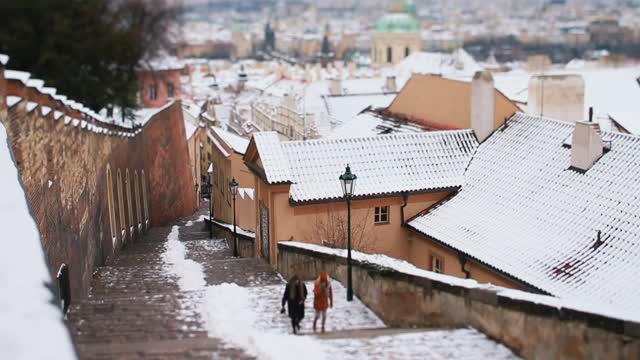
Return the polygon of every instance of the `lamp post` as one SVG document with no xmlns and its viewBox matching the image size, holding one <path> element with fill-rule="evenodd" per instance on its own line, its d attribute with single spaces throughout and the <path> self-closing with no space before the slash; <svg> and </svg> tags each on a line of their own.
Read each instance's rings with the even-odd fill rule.
<svg viewBox="0 0 640 360">
<path fill-rule="evenodd" d="M 229 182 L 229 187 L 232 195 L 233 203 L 233 228 L 234 234 L 233 245 L 234 243 L 233 250 L 233 256 L 238 258 L 237 242 L 236 219 L 236 196 L 238 188 L 238 184 L 235 179 L 234 177 L 230 183 Z"/>
<path fill-rule="evenodd" d="M 209 230 L 210 235 L 210 239 L 213 239 L 213 222 L 212 224 L 213 216 L 213 195 L 214 191 L 212 191 L 212 181 L 211 181 L 213 174 L 213 164 L 210 164 L 210 165 L 207 172 L 208 172 L 209 177 L 208 181 L 209 193 L 209 216 L 210 232 Z"/>
<path fill-rule="evenodd" d="M 357 177 L 354 173 L 353 175 L 348 164 L 344 174 L 340 175 L 339 179 L 341 183 L 344 196 L 347 202 L 348 220 L 347 230 L 348 242 L 347 247 L 348 245 L 347 270 L 348 270 L 347 277 L 347 301 L 353 301 L 352 272 L 351 242 L 351 202 Z"/>
</svg>

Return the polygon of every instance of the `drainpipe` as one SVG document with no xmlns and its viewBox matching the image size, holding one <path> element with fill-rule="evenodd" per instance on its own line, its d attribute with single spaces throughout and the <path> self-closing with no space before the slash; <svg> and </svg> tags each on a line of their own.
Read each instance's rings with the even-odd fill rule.
<svg viewBox="0 0 640 360">
<path fill-rule="evenodd" d="M 407 205 L 408 201 L 408 194 L 406 193 L 402 193 L 403 200 L 403 204 L 400 209 L 401 211 L 401 216 L 402 226 L 405 226 L 405 219 L 404 210 Z"/>
<path fill-rule="evenodd" d="M 461 271 L 465 274 L 465 278 L 469 279 L 470 277 L 470 271 L 466 270 L 465 268 L 466 262 L 467 264 L 467 259 L 466 255 L 461 252 L 458 253 L 458 254 L 461 267 Z"/>
</svg>

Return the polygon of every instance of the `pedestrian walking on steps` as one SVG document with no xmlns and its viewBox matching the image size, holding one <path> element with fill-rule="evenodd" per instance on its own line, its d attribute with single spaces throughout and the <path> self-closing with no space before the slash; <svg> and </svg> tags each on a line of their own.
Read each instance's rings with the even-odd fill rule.
<svg viewBox="0 0 640 360">
<path fill-rule="evenodd" d="M 315 281 L 314 286 L 314 303 L 315 315 L 313 325 L 313 331 L 316 332 L 317 322 L 321 316 L 321 330 L 323 334 L 325 331 L 326 315 L 329 307 L 333 308 L 333 297 L 332 288 L 327 273 L 323 271 Z"/>
<path fill-rule="evenodd" d="M 287 284 L 282 299 L 281 314 L 285 311 L 284 306 L 286 302 L 288 306 L 288 314 L 291 320 L 294 335 L 300 330 L 300 321 L 304 318 L 305 302 L 307 295 L 307 290 L 305 284 L 301 281 L 297 275 L 294 275 Z"/>
</svg>

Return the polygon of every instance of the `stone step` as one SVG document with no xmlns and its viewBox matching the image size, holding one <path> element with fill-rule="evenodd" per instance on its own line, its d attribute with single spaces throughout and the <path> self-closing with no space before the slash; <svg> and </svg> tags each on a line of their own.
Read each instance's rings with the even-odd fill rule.
<svg viewBox="0 0 640 360">
<path fill-rule="evenodd" d="M 235 359 L 242 360 L 254 358 L 237 349 L 230 348 L 224 344 L 221 340 L 208 338 L 191 338 L 187 339 L 173 339 L 139 342 L 133 342 L 122 344 L 101 343 L 86 345 L 79 345 L 79 350 L 83 355 L 83 359 L 160 359 L 164 360 L 183 359 Z"/>
<path fill-rule="evenodd" d="M 347 330 L 335 331 L 323 333 L 318 332 L 313 334 L 313 332 L 304 334 L 302 335 L 312 336 L 321 339 L 344 339 L 373 338 L 381 336 L 388 336 L 415 333 L 422 333 L 428 331 L 432 331 L 432 329 L 418 328 L 395 328 L 388 327 L 384 328 L 375 328 L 367 329 Z"/>
</svg>

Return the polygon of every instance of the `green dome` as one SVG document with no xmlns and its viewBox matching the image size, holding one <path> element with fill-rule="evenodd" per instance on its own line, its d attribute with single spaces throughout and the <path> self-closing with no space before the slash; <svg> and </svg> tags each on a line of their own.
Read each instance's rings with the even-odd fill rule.
<svg viewBox="0 0 640 360">
<path fill-rule="evenodd" d="M 381 32 L 416 32 L 420 30 L 419 22 L 411 15 L 406 13 L 390 13 L 383 16 L 377 21 L 375 26 L 375 30 Z"/>
<path fill-rule="evenodd" d="M 417 9 L 415 4 L 411 1 L 410 1 L 405 4 L 405 12 L 409 14 L 413 14 L 415 16 L 417 13 Z"/>
</svg>

